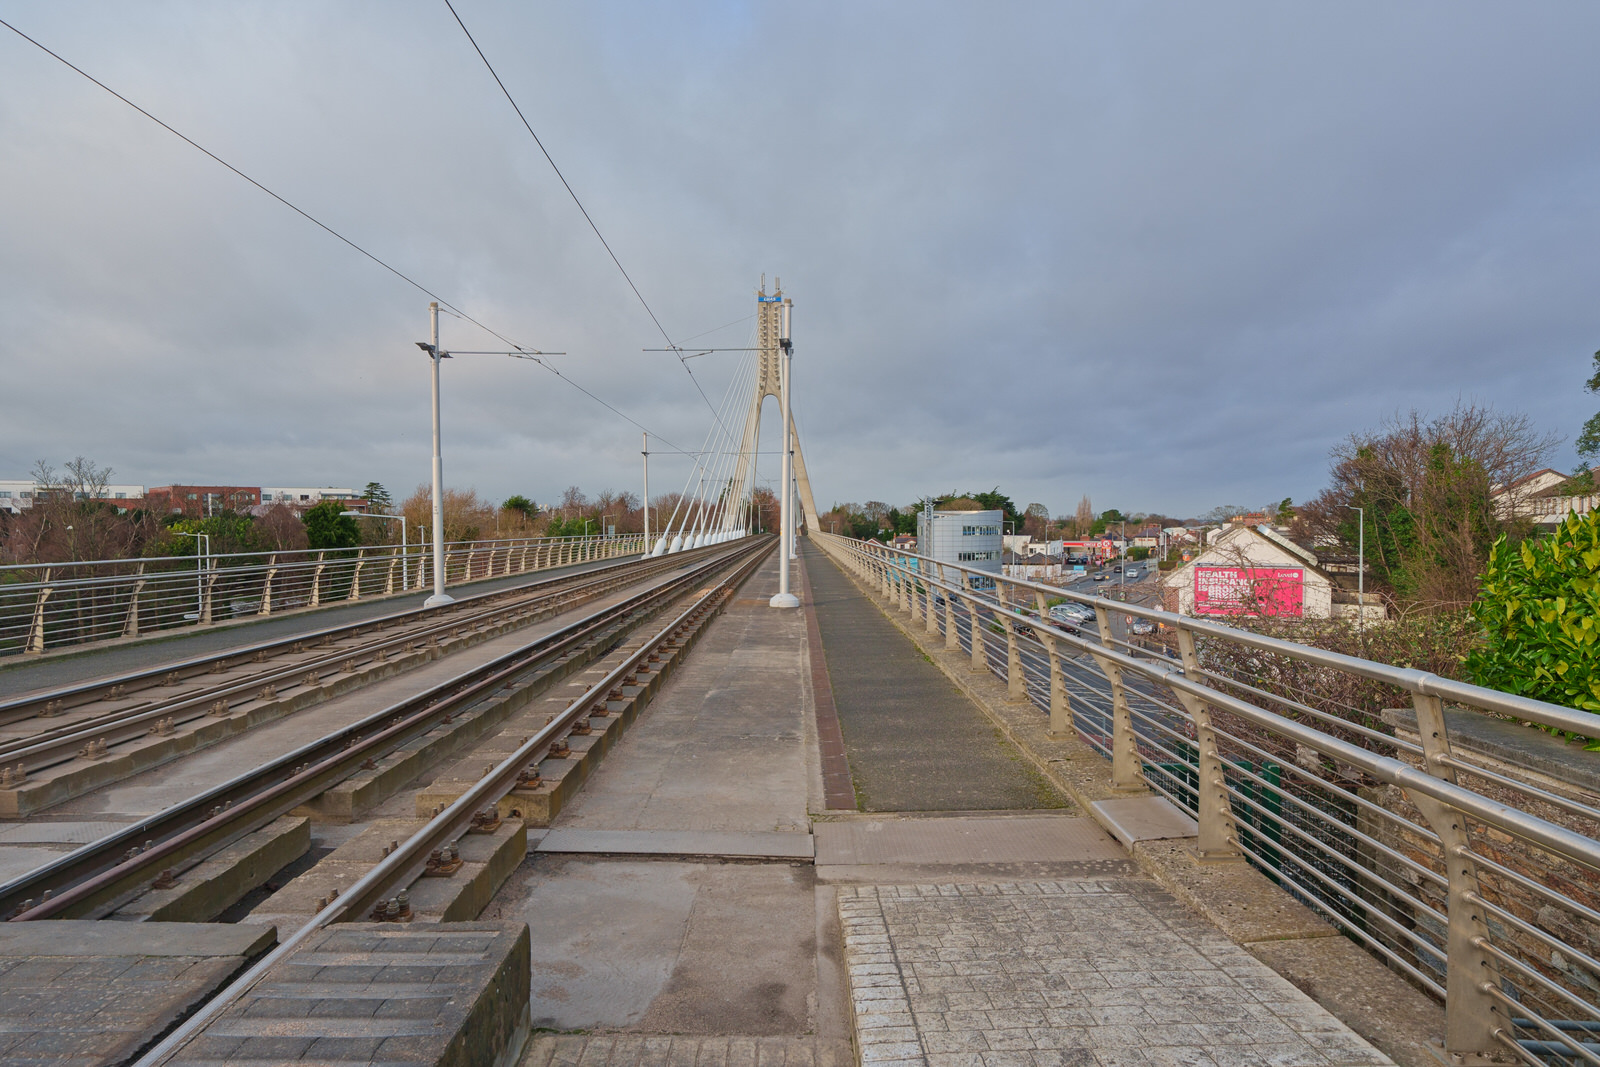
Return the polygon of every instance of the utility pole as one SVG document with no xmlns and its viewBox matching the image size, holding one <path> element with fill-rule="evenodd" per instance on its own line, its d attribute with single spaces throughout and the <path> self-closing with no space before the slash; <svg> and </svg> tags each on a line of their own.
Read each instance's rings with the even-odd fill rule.
<svg viewBox="0 0 1600 1067">
<path fill-rule="evenodd" d="M 1359 524 L 1358 545 L 1358 632 L 1364 632 L 1365 615 L 1364 604 L 1364 508 L 1351 505 L 1345 505 L 1349 509 L 1357 511 Z"/>
<path fill-rule="evenodd" d="M 652 549 L 650 537 L 650 527 L 648 481 L 648 432 L 643 432 L 642 437 L 643 477 L 643 522 L 644 534 L 642 555 L 647 556 L 651 555 Z"/>
<path fill-rule="evenodd" d="M 779 582 L 779 591 L 769 601 L 769 606 L 781 608 L 794 608 L 799 606 L 799 600 L 790 590 L 789 570 L 794 546 L 792 459 L 791 376 L 792 344 L 790 333 L 791 301 L 785 298 L 781 306 L 780 331 L 781 365 L 780 386 L 783 424 L 782 431 L 783 449 L 782 453 Z"/>
<path fill-rule="evenodd" d="M 430 302 L 431 343 L 428 347 L 431 365 L 432 411 L 432 511 L 434 592 L 424 603 L 424 607 L 436 607 L 454 603 L 454 598 L 445 593 L 445 544 L 443 530 L 443 486 L 440 417 L 440 361 L 449 355 L 439 349 L 438 303 Z"/>
</svg>

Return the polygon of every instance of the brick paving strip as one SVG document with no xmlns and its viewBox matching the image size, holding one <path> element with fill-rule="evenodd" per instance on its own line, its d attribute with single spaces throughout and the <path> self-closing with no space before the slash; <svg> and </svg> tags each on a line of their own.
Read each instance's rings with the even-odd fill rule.
<svg viewBox="0 0 1600 1067">
<path fill-rule="evenodd" d="M 798 559 L 793 561 L 797 566 L 803 598 L 801 610 L 805 613 L 816 724 L 824 790 L 824 803 L 827 810 L 857 810 L 857 801 L 835 704 L 810 582 L 803 562 Z"/>
<path fill-rule="evenodd" d="M 660 1035 L 617 1034 L 613 1035 L 539 1035 L 531 1042 L 521 1067 L 854 1067 L 816 1044 L 815 1040 L 801 1037 Z"/>
<path fill-rule="evenodd" d="M 1048 1065 L 1127 1067 L 1389 1067 L 1391 1061 L 1284 979 L 1156 886 L 1144 880 L 1113 878 L 1025 883 L 838 887 L 838 899 L 857 1040 L 863 1067 L 1044 1067 Z"/>
</svg>

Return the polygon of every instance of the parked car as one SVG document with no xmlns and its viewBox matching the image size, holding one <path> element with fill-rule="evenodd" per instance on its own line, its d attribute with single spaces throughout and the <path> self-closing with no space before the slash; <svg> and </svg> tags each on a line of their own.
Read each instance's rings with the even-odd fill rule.
<svg viewBox="0 0 1600 1067">
<path fill-rule="evenodd" d="M 1103 572 L 1099 572 L 1094 575 L 1094 579 L 1096 582 L 1107 581 L 1109 576 Z"/>
<path fill-rule="evenodd" d="M 1125 573 L 1125 578 L 1128 580 L 1135 580 L 1139 578 L 1141 573 L 1137 568 L 1129 568 Z"/>
</svg>

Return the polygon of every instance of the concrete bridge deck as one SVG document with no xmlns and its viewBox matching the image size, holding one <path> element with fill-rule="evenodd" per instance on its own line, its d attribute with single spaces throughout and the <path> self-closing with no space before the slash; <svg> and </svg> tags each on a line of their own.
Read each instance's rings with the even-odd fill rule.
<svg viewBox="0 0 1600 1067">
<path fill-rule="evenodd" d="M 1158 883 L 831 562 L 806 547 L 801 613 L 775 612 L 764 603 L 776 585 L 771 562 L 758 573 L 484 916 L 525 920 L 532 930 L 532 1018 L 536 1031 L 524 1064 L 923 1064 L 937 1067 L 1059 1064 L 1320 1067 L 1388 1064 L 1389 1058 Z"/>
</svg>

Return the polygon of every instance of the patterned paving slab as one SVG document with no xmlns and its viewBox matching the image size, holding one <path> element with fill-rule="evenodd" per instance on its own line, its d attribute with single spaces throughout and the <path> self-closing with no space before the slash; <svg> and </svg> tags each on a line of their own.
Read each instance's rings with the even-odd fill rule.
<svg viewBox="0 0 1600 1067">
<path fill-rule="evenodd" d="M 810 1037 L 654 1035 L 627 1034 L 566 1034 L 535 1036 L 521 1062 L 522 1067 L 854 1067 L 854 1058 L 846 1045 L 833 1046 Z"/>
<path fill-rule="evenodd" d="M 1043 1067 L 1048 1064 L 1096 1067 L 1387 1067 L 1392 1062 L 1286 981 L 1151 883 L 1133 878 L 1025 883 L 839 887 L 838 896 L 857 1039 L 863 1064 L 932 1067 Z"/>
</svg>

